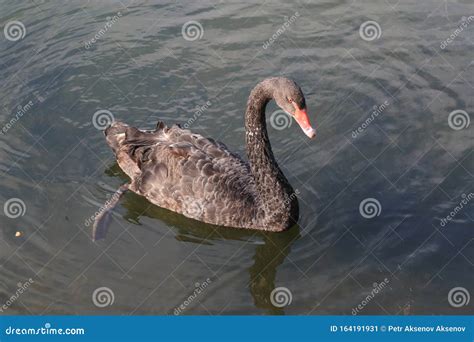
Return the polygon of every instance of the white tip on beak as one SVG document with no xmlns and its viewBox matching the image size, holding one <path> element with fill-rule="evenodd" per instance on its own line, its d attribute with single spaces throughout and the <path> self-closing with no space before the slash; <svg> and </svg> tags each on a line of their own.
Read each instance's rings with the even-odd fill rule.
<svg viewBox="0 0 474 342">
<path fill-rule="evenodd" d="M 316 130 L 310 127 L 306 129 L 303 129 L 304 133 L 311 139 L 313 139 L 316 135 Z"/>
<path fill-rule="evenodd" d="M 316 133 L 315 129 L 312 128 L 308 117 L 306 108 L 300 109 L 294 102 L 292 103 L 295 109 L 295 112 L 293 116 L 298 124 L 299 124 L 304 133 L 311 139 L 315 138 Z"/>
</svg>

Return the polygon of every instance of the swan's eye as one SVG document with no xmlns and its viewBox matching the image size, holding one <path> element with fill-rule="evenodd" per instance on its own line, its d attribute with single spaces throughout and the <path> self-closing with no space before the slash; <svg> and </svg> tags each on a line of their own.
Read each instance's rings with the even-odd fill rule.
<svg viewBox="0 0 474 342">
<path fill-rule="evenodd" d="M 289 103 L 293 103 L 295 101 L 291 98 L 289 98 L 287 99 Z"/>
</svg>

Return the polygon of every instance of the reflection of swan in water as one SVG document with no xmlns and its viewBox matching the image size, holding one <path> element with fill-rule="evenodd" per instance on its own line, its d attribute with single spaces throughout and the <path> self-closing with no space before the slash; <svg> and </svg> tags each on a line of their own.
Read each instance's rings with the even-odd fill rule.
<svg viewBox="0 0 474 342">
<path fill-rule="evenodd" d="M 288 231 L 277 234 L 266 232 L 232 229 L 209 225 L 183 216 L 165 209 L 150 205 L 148 201 L 142 197 L 130 192 L 124 195 L 121 205 L 127 210 L 123 217 L 128 221 L 139 222 L 141 216 L 146 216 L 164 221 L 167 226 L 172 226 L 177 240 L 201 244 L 210 244 L 214 240 L 220 240 L 224 239 L 245 241 L 252 240 L 263 240 L 264 244 L 256 245 L 253 265 L 248 269 L 250 278 L 248 284 L 249 290 L 253 298 L 256 308 L 265 310 L 270 314 L 282 314 L 285 308 L 276 308 L 271 304 L 270 297 L 272 291 L 276 286 L 275 281 L 278 266 L 282 264 L 289 253 L 291 246 L 299 237 L 299 227 L 295 226 Z M 125 175 L 119 169 L 117 163 L 106 170 L 106 174 L 126 179 Z M 97 232 L 103 236 L 106 232 Z"/>
<path fill-rule="evenodd" d="M 254 264 L 249 268 L 250 278 L 249 286 L 255 304 L 257 308 L 266 309 L 269 313 L 274 315 L 283 313 L 284 308 L 277 308 L 272 305 L 270 301 L 270 296 L 272 291 L 276 286 L 275 281 L 278 266 L 282 264 L 289 253 L 292 245 L 299 237 L 299 226 L 294 226 L 293 228 L 281 234 L 263 233 L 262 235 L 265 243 L 256 247 L 254 259 Z"/>
</svg>

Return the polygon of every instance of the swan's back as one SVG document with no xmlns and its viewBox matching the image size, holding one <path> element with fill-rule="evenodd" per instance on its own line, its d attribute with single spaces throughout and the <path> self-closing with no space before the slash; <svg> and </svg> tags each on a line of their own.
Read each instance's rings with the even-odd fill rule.
<svg viewBox="0 0 474 342">
<path fill-rule="evenodd" d="M 114 151 L 120 167 L 131 179 L 130 189 L 138 194 L 142 195 L 154 204 L 182 214 L 188 217 L 213 224 L 245 228 L 261 228 L 257 222 L 257 199 L 255 183 L 248 165 L 237 155 L 229 151 L 224 144 L 191 132 L 176 125 L 168 128 L 160 121 L 154 131 L 142 131 L 117 121 L 105 131 L 107 142 Z"/>
</svg>

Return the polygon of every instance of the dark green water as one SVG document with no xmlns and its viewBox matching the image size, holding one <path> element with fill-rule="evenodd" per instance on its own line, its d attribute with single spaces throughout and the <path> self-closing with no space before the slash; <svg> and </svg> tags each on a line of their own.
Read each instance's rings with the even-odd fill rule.
<svg viewBox="0 0 474 342">
<path fill-rule="evenodd" d="M 0 211 L 0 303 L 8 306 L 1 314 L 172 314 L 183 304 L 182 314 L 351 314 L 361 304 L 360 314 L 473 314 L 473 302 L 456 307 L 447 299 L 451 288 L 460 287 L 473 294 L 474 238 L 474 188 L 473 119 L 474 62 L 472 53 L 474 38 L 474 6 L 471 1 L 307 1 L 255 4 L 240 1 L 228 2 L 155 3 L 151 1 L 0 1 L 0 8 L 0 138 L 0 205 L 6 209 Z M 279 235 L 212 227 L 156 207 L 129 192 L 120 201 L 106 239 L 95 243 L 86 222 L 126 179 L 115 163 L 100 131 L 93 126 L 93 115 L 99 110 L 109 110 L 115 118 L 143 128 L 152 128 L 159 118 L 169 124 L 189 122 L 193 131 L 222 141 L 238 153 L 244 154 L 243 115 L 248 93 L 259 80 L 279 74 L 296 79 L 305 93 L 310 115 L 318 131 L 316 140 L 309 141 L 295 123 L 284 129 L 274 129 L 269 116 L 277 106 L 267 108 L 270 137 L 279 164 L 298 193 L 301 211 L 299 226 Z M 293 298 L 290 304 L 278 309 L 270 300 L 272 289 L 285 286 Z M 23 39 L 7 39 L 4 28 L 13 21 L 21 22 L 25 29 Z M 103 307 L 93 303 L 95 289 L 106 287 L 113 304 Z M 183 37 L 182 26 L 189 21 L 198 21 L 198 35 Z M 375 36 L 360 34 L 360 26 L 367 21 L 375 21 Z M 366 212 L 358 210 L 365 199 L 373 199 Z M 19 213 L 13 212 L 11 199 L 17 199 Z"/>
</svg>

